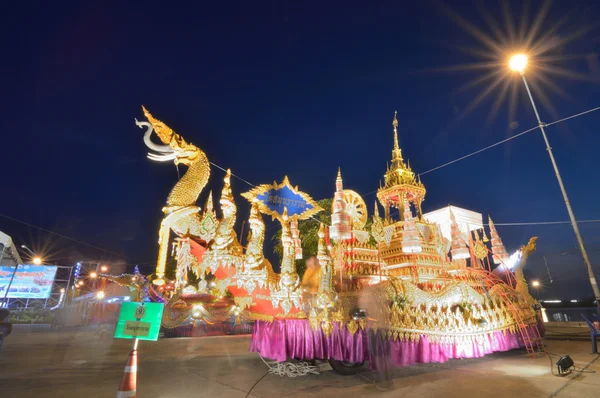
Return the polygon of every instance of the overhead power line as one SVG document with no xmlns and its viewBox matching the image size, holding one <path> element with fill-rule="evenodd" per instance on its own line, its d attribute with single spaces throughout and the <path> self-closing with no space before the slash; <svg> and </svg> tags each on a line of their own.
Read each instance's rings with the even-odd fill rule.
<svg viewBox="0 0 600 398">
<path fill-rule="evenodd" d="M 571 224 L 571 221 L 547 221 L 543 222 L 524 222 L 502 223 L 498 223 L 494 222 L 494 226 L 515 226 L 538 225 L 552 225 L 567 224 Z M 600 219 L 590 219 L 588 220 L 577 220 L 577 224 L 584 223 L 595 223 L 600 222 Z M 484 224 L 485 226 L 490 225 L 488 224 Z"/>
<path fill-rule="evenodd" d="M 42 231 L 76 243 L 90 247 L 98 250 L 118 256 L 124 258 L 131 260 L 131 258 L 104 248 L 70 237 L 35 225 L 26 222 L 0 213 L 0 217 L 2 217 L 13 221 Z"/>
<path fill-rule="evenodd" d="M 418 174 L 423 175 L 442 168 L 475 155 L 499 145 L 516 138 L 535 130 L 540 128 L 537 126 L 517 134 L 506 139 L 461 157 L 421 173 Z M 580 113 L 576 114 L 548 123 L 544 123 L 544 127 L 549 126 L 563 122 L 574 118 L 579 117 L 592 112 L 600 110 L 600 107 L 596 107 Z"/>
</svg>

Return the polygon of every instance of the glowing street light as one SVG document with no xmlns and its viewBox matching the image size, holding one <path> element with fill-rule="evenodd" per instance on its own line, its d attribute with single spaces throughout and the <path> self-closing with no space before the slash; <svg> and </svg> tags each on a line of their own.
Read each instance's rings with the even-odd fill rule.
<svg viewBox="0 0 600 398">
<path fill-rule="evenodd" d="M 32 257 L 32 262 L 36 265 L 40 265 L 43 263 L 43 259 L 39 256 L 36 255 L 30 248 L 25 245 L 21 245 L 21 248 L 27 251 Z"/>
<path fill-rule="evenodd" d="M 549 155 L 563 197 L 578 244 L 587 269 L 589 278 L 599 311 L 600 311 L 600 290 L 590 261 L 586 250 L 564 185 L 544 128 L 547 125 L 541 121 L 538 111 L 524 73 L 528 59 L 525 54 L 514 54 L 509 61 L 509 66 L 511 70 L 518 72 L 521 76 L 530 100 L 532 106 Z"/>
<path fill-rule="evenodd" d="M 96 272 L 92 272 L 88 275 L 91 276 L 89 277 L 93 279 L 97 277 L 97 273 Z"/>
<path fill-rule="evenodd" d="M 532 286 L 536 288 L 540 286 L 540 282 L 537 280 L 533 280 L 532 282 Z"/>
<path fill-rule="evenodd" d="M 84 282 L 83 281 L 79 281 L 78 284 L 79 286 L 83 286 L 84 284 Z"/>
<path fill-rule="evenodd" d="M 105 293 L 102 291 L 98 291 L 96 294 L 96 298 L 99 299 L 103 299 L 105 297 Z"/>
<path fill-rule="evenodd" d="M 108 270 L 108 266 L 104 265 L 103 264 L 100 268 L 100 271 L 103 272 L 107 272 Z"/>
<path fill-rule="evenodd" d="M 524 54 L 515 54 L 510 58 L 509 62 L 509 66 L 511 70 L 516 71 L 523 73 L 527 65 L 528 59 L 528 57 Z"/>
</svg>

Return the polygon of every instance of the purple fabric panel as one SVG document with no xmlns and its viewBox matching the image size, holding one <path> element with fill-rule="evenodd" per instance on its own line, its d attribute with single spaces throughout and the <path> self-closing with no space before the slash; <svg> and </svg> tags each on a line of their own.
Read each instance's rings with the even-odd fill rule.
<svg viewBox="0 0 600 398">
<path fill-rule="evenodd" d="M 284 361 L 288 358 L 303 359 L 332 359 L 356 362 L 364 362 L 368 357 L 368 351 L 366 339 L 366 333 L 362 330 L 357 331 L 353 336 L 344 328 L 340 329 L 336 323 L 330 336 L 326 336 L 322 330 L 313 331 L 307 320 L 277 320 L 272 322 L 256 321 L 251 342 L 250 351 L 260 353 L 261 356 L 278 361 Z"/>
<path fill-rule="evenodd" d="M 284 361 L 289 358 L 302 359 L 333 359 L 354 362 L 362 362 L 372 359 L 369 352 L 366 332 L 360 328 L 353 336 L 344 328 L 339 328 L 336 324 L 330 336 L 326 336 L 321 330 L 313 331 L 307 320 L 279 320 L 271 322 L 256 321 L 251 342 L 250 351 L 259 353 L 264 357 L 279 361 Z M 455 358 L 474 358 L 481 357 L 496 351 L 506 351 L 524 346 L 520 333 L 510 333 L 506 331 L 498 331 L 471 341 L 459 342 L 455 344 L 442 344 L 431 342 L 423 335 L 417 343 L 409 340 L 391 340 L 388 345 L 392 364 L 396 366 L 407 366 L 418 363 L 443 362 Z"/>
</svg>

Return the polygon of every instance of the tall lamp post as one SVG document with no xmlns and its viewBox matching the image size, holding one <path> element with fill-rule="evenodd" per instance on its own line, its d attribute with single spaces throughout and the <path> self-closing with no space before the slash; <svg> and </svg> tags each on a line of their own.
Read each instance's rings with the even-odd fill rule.
<svg viewBox="0 0 600 398">
<path fill-rule="evenodd" d="M 554 157 L 544 127 L 546 126 L 541 120 L 525 76 L 524 71 L 528 62 L 528 57 L 524 54 L 514 54 L 509 61 L 509 66 L 511 70 L 519 72 L 522 78 L 535 114 L 541 132 L 544 139 L 549 156 L 554 169 L 557 180 L 560 187 L 573 229 L 575 233 L 581 253 L 587 268 L 589 278 L 599 311 L 600 311 L 600 292 L 593 269 L 583 242 L 571 205 Z"/>
</svg>

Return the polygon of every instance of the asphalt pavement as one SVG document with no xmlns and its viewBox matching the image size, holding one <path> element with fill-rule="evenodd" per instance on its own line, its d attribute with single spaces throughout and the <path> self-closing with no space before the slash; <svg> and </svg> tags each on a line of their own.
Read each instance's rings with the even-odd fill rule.
<svg viewBox="0 0 600 398">
<path fill-rule="evenodd" d="M 341 376 L 333 372 L 326 364 L 322 364 L 320 374 L 292 378 L 269 374 L 267 366 L 258 355 L 248 351 L 250 336 L 223 336 L 195 338 L 161 339 L 156 342 L 140 341 L 138 349 L 138 364 L 137 387 L 138 397 L 274 397 L 368 397 L 372 396 L 393 397 L 549 397 L 589 397 L 600 396 L 600 358 L 590 354 L 590 341 L 546 341 L 548 351 L 557 355 L 569 354 L 583 372 L 575 372 L 565 377 L 552 376 L 550 359 L 545 356 L 531 358 L 522 350 L 494 354 L 480 359 L 454 360 L 444 364 L 427 364 L 397 369 L 393 374 L 393 384 L 390 391 L 382 392 L 376 389 L 371 372 L 367 369 L 355 376 Z M 42 327 L 17 327 L 5 342 L 0 358 L 0 398 L 43 397 L 79 398 L 114 397 L 119 386 L 132 341 L 113 339 L 110 330 L 96 329 L 52 331 Z M 552 363 L 559 358 L 552 357 Z"/>
</svg>

